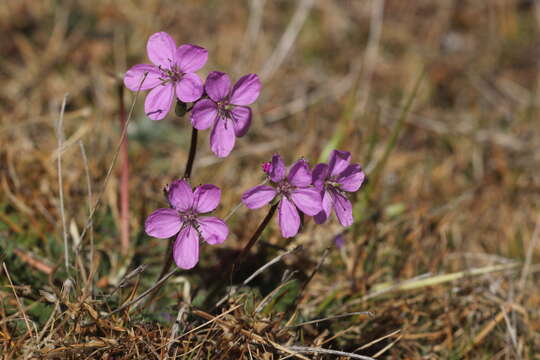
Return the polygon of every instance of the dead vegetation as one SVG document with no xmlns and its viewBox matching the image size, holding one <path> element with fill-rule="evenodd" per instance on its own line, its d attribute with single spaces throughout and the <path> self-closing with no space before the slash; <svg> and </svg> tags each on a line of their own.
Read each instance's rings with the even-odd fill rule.
<svg viewBox="0 0 540 360">
<path fill-rule="evenodd" d="M 539 197 L 540 6 L 538 2 L 522 0 L 472 1 L 324 1 L 320 0 L 276 1 L 38 1 L 22 0 L 0 2 L 0 81 L 0 238 L 2 269 L 0 296 L 0 347 L 4 359 L 26 358 L 111 359 L 148 358 L 152 359 L 417 358 L 539 359 L 540 343 L 539 240 L 540 236 Z M 119 187 L 115 157 L 122 131 L 119 125 L 117 91 L 120 75 L 131 65 L 144 61 L 147 35 L 165 29 L 179 41 L 204 46 L 212 56 L 203 71 L 224 70 L 237 76 L 255 71 L 264 77 L 263 91 L 257 103 L 252 128 L 225 161 L 211 155 L 206 132 L 201 132 L 193 176 L 194 183 L 214 182 L 224 190 L 219 215 L 227 218 L 232 233 L 222 246 L 203 246 L 201 263 L 191 272 L 174 271 L 161 288 L 155 284 L 167 242 L 147 237 L 140 227 L 151 210 L 166 204 L 160 193 L 164 185 L 180 175 L 188 154 L 190 131 L 189 120 L 173 117 L 156 123 L 145 118 L 139 97 L 128 126 L 130 166 L 131 247 L 127 255 L 121 255 Z M 301 234 L 292 241 L 282 239 L 274 224 L 233 275 L 222 274 L 230 258 L 236 257 L 265 214 L 237 206 L 242 192 L 261 181 L 259 166 L 278 150 L 289 161 L 303 155 L 314 164 L 332 148 L 347 149 L 367 170 L 369 181 L 355 201 L 356 224 L 345 233 L 345 247 L 333 247 L 333 237 L 343 230 L 335 222 L 320 228 L 307 219 Z M 131 93 L 124 96 L 129 106 L 135 97 Z M 422 73 L 419 91 L 411 95 Z M 58 118 L 66 95 L 62 122 Z"/>
</svg>

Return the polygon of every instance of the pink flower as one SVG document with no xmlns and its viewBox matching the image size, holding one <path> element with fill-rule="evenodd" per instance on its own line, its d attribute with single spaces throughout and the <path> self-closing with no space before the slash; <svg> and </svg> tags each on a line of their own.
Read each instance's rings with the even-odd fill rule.
<svg viewBox="0 0 540 360">
<path fill-rule="evenodd" d="M 160 120 L 166 117 L 172 105 L 175 96 L 183 102 L 194 102 L 202 96 L 203 90 L 202 80 L 194 72 L 202 68 L 207 61 L 208 53 L 204 48 L 188 44 L 177 47 L 171 36 L 164 32 L 159 32 L 148 37 L 147 50 L 148 57 L 153 64 L 138 64 L 129 69 L 124 76 L 124 83 L 127 88 L 133 91 L 142 90 L 151 90 L 148 94 L 145 101 L 145 112 L 151 120 Z"/>
<path fill-rule="evenodd" d="M 295 236 L 298 233 L 300 225 L 300 218 L 298 210 L 310 216 L 318 214 L 322 210 L 320 192 L 311 186 L 312 179 L 309 167 L 307 163 L 303 158 L 299 160 L 291 166 L 287 176 L 284 162 L 280 156 L 277 154 L 273 156 L 271 164 L 264 165 L 264 170 L 267 174 L 273 186 L 264 185 L 260 185 L 253 188 L 244 193 L 242 197 L 242 201 L 249 209 L 257 209 L 267 204 L 280 195 L 278 214 L 278 221 L 283 237 L 287 238 Z"/>
<path fill-rule="evenodd" d="M 324 223 L 331 214 L 333 208 L 335 211 L 339 221 L 344 226 L 349 226 L 353 224 L 352 205 L 345 194 L 348 192 L 356 192 L 361 186 L 366 177 L 359 164 L 350 164 L 351 153 L 345 151 L 333 150 L 330 155 L 328 164 L 319 164 L 314 167 L 313 172 L 313 185 L 321 191 L 322 201 L 322 211 L 314 217 L 315 221 L 320 224 Z"/>
<path fill-rule="evenodd" d="M 208 216 L 200 216 L 200 214 L 213 211 L 218 205 L 220 201 L 221 192 L 219 188 L 211 184 L 201 185 L 193 191 L 187 181 L 182 179 L 174 182 L 169 189 L 168 198 L 172 208 L 162 208 L 155 211 L 146 219 L 145 230 L 148 235 L 161 239 L 165 239 L 178 234 L 173 249 L 173 256 L 178 267 L 185 269 L 192 269 L 199 262 L 199 243 L 200 237 L 211 245 L 222 243 L 228 235 L 228 227 L 220 218 Z"/>
<path fill-rule="evenodd" d="M 229 76 L 225 73 L 214 71 L 209 74 L 205 83 L 205 89 L 209 98 L 200 100 L 194 105 L 191 117 L 191 121 L 194 127 L 199 130 L 204 130 L 213 126 L 210 137 L 211 150 L 217 157 L 225 157 L 229 155 L 234 146 L 236 137 L 242 137 L 247 131 L 251 122 L 251 109 L 247 106 L 255 102 L 259 95 L 261 87 L 260 80 L 256 74 L 251 74 L 241 77 L 233 87 Z"/>
</svg>

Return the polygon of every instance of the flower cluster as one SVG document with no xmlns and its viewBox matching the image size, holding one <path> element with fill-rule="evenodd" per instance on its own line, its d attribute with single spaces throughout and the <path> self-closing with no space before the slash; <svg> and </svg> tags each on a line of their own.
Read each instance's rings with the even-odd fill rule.
<svg viewBox="0 0 540 360">
<path fill-rule="evenodd" d="M 189 44 L 182 45 L 177 47 L 175 42 L 170 35 L 164 32 L 159 32 L 150 36 L 147 43 L 147 54 L 152 64 L 138 64 L 129 69 L 124 76 L 124 83 L 127 88 L 133 91 L 150 90 L 145 100 L 145 112 L 151 120 L 163 120 L 169 112 L 175 99 L 183 103 L 193 102 L 191 117 L 192 125 L 199 130 L 204 130 L 212 127 L 210 138 L 211 150 L 217 157 L 227 157 L 233 149 L 236 138 L 245 135 L 251 123 L 251 109 L 247 106 L 254 103 L 260 94 L 261 86 L 260 80 L 256 74 L 249 74 L 242 77 L 232 87 L 230 77 L 222 72 L 214 71 L 209 74 L 204 84 L 199 76 L 195 72 L 201 69 L 206 63 L 208 59 L 208 51 L 201 47 Z"/>
<path fill-rule="evenodd" d="M 208 59 L 208 51 L 201 47 L 189 44 L 178 46 L 169 34 L 161 31 L 149 37 L 147 45 L 148 57 L 152 64 L 138 64 L 129 69 L 124 76 L 125 86 L 133 91 L 150 90 L 145 100 L 144 109 L 150 120 L 163 120 L 167 115 L 175 101 L 187 112 L 191 111 L 190 119 L 194 132 L 211 128 L 210 139 L 211 150 L 217 157 L 227 157 L 233 149 L 237 138 L 244 136 L 252 123 L 252 112 L 249 106 L 255 102 L 260 94 L 261 84 L 257 74 L 243 75 L 234 85 L 226 73 L 215 71 L 209 73 L 204 83 L 196 72 L 204 67 Z M 256 209 L 272 203 L 271 210 L 244 250 L 248 249 L 257 239 L 273 214 L 278 209 L 278 224 L 284 238 L 294 237 L 300 230 L 302 214 L 313 217 L 316 223 L 323 224 L 334 210 L 340 223 L 346 227 L 353 223 L 352 205 L 347 194 L 358 190 L 366 177 L 359 164 L 350 164 L 351 154 L 345 151 L 333 150 L 327 163 L 317 164 L 312 170 L 305 159 L 300 159 L 287 169 L 281 156 L 276 154 L 262 167 L 268 181 L 245 192 L 241 200 L 249 209 Z M 199 261 L 199 244 L 201 240 L 213 245 L 224 242 L 229 232 L 226 222 L 217 217 L 203 215 L 216 209 L 221 199 L 221 191 L 216 185 L 206 184 L 192 189 L 189 180 L 197 139 L 194 135 L 185 178 L 174 182 L 166 191 L 170 207 L 157 209 L 145 221 L 145 230 L 148 235 L 162 239 L 176 237 L 172 247 L 172 256 L 178 267 L 185 269 L 192 269 Z M 185 103 L 192 103 L 191 108 Z"/>
<path fill-rule="evenodd" d="M 353 222 L 352 206 L 346 194 L 348 192 L 354 192 L 358 190 L 364 181 L 365 175 L 359 164 L 350 164 L 351 153 L 335 150 L 330 154 L 328 164 L 319 164 L 311 171 L 306 160 L 300 159 L 291 166 L 287 174 L 286 168 L 282 159 L 278 154 L 273 156 L 272 161 L 263 165 L 263 170 L 266 174 L 271 185 L 259 185 L 245 192 L 242 197 L 243 202 L 249 209 L 258 209 L 274 200 L 279 202 L 278 222 L 283 236 L 287 238 L 295 236 L 298 232 L 300 227 L 300 220 L 299 211 L 309 216 L 314 216 L 316 222 L 320 224 L 324 223 L 334 209 L 340 223 L 344 226 L 350 226 Z"/>
</svg>

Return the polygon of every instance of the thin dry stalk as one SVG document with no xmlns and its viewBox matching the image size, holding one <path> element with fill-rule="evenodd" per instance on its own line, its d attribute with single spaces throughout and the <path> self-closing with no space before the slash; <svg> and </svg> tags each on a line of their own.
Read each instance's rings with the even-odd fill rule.
<svg viewBox="0 0 540 360">
<path fill-rule="evenodd" d="M 59 117 L 57 121 L 56 127 L 56 131 L 58 147 L 57 167 L 58 181 L 59 194 L 60 206 L 60 212 L 62 224 L 62 231 L 64 247 L 64 256 L 66 272 L 69 274 L 70 273 L 69 264 L 69 258 L 68 237 L 65 213 L 64 202 L 63 186 L 62 167 L 62 156 L 63 140 L 64 136 L 63 131 L 63 121 L 64 115 L 67 99 L 68 94 L 65 94 L 62 102 Z"/>
<path fill-rule="evenodd" d="M 22 251 L 24 250 L 17 248 L 13 249 L 14 254 L 18 256 L 20 260 L 26 263 L 32 267 L 50 276 L 54 271 L 54 269 L 51 265 L 44 261 L 35 257 L 34 255 L 28 252 Z"/>
<path fill-rule="evenodd" d="M 459 280 L 468 277 L 479 276 L 502 271 L 509 271 L 517 268 L 519 264 L 515 263 L 509 263 L 511 264 L 497 265 L 470 269 L 463 271 L 453 273 L 436 275 L 434 276 L 421 276 L 399 283 L 390 285 L 386 284 L 378 287 L 384 287 L 380 290 L 376 290 L 357 300 L 350 301 L 349 305 L 361 303 L 392 291 L 396 291 L 413 290 L 438 285 L 453 281 Z"/>
<path fill-rule="evenodd" d="M 11 287 L 11 288 L 16 300 L 17 306 L 19 308 L 19 312 L 21 313 L 26 325 L 28 333 L 29 333 L 30 337 L 33 337 L 33 331 L 26 313 L 22 304 L 16 292 L 15 287 L 12 281 L 10 276 L 6 265 L 3 261 L 2 265 L 7 278 Z"/>
<path fill-rule="evenodd" d="M 371 342 L 360 347 L 356 350 L 360 350 L 365 349 L 386 339 L 395 335 L 396 335 L 402 331 L 398 329 L 390 333 L 372 341 Z"/>
<path fill-rule="evenodd" d="M 530 272 L 530 268 L 532 263 L 533 252 L 537 247 L 540 240 L 540 213 L 538 216 L 533 234 L 527 250 L 525 262 L 523 267 L 519 284 L 519 289 L 524 290 L 527 278 Z"/>
<path fill-rule="evenodd" d="M 263 66 L 260 72 L 260 78 L 264 81 L 266 81 L 274 74 L 285 59 L 296 39 L 305 22 L 310 11 L 313 5 L 314 0 L 302 0 L 299 4 L 293 16 L 274 51 Z"/>
<path fill-rule="evenodd" d="M 297 346 L 285 346 L 285 348 L 291 351 L 300 353 L 319 354 L 333 355 L 351 357 L 349 358 L 364 360 L 375 360 L 374 358 L 367 356 L 360 355 L 352 353 L 334 350 L 328 349 L 311 347 Z"/>
<path fill-rule="evenodd" d="M 121 207 L 120 212 L 120 224 L 121 244 L 122 254 L 127 255 L 129 251 L 130 240 L 129 239 L 129 216 L 130 218 L 129 209 L 129 163 L 128 140 L 127 132 L 123 137 L 120 148 L 121 158 L 120 192 L 120 203 Z M 121 130 L 122 129 L 126 128 L 126 117 L 124 101 L 124 83 L 118 84 L 119 117 Z"/>
<path fill-rule="evenodd" d="M 392 342 L 386 346 L 374 355 L 374 358 L 377 358 L 387 351 L 397 343 L 402 337 L 400 334 L 393 342 Z"/>
<path fill-rule="evenodd" d="M 385 0 L 371 0 L 371 14 L 370 29 L 366 52 L 364 58 L 364 64 L 358 89 L 358 101 L 355 111 L 363 115 L 365 111 L 369 98 L 371 87 L 371 81 L 378 57 L 380 39 L 382 30 L 384 9 Z"/>
<path fill-rule="evenodd" d="M 182 324 L 184 323 L 184 316 L 189 308 L 189 304 L 187 303 L 183 303 L 180 307 L 179 311 L 178 311 L 176 319 L 171 330 L 171 333 L 169 339 L 169 343 L 166 350 L 167 354 L 167 358 L 171 357 L 169 355 L 172 347 L 174 343 L 174 339 L 176 338 L 181 325 Z"/>
<path fill-rule="evenodd" d="M 264 7 L 266 0 L 251 0 L 247 27 L 244 36 L 244 42 L 243 40 L 239 58 L 234 67 L 234 72 L 237 73 L 241 71 L 245 66 L 247 60 L 252 52 L 251 49 L 255 48 L 256 42 L 259 35 L 263 17 Z"/>
<path fill-rule="evenodd" d="M 286 251 L 272 259 L 272 260 L 268 262 L 258 269 L 243 282 L 244 287 L 246 285 L 252 280 L 267 269 L 268 268 L 274 264 L 278 262 L 284 257 L 290 254 L 302 249 L 302 244 L 291 249 Z"/>
<path fill-rule="evenodd" d="M 349 73 L 336 80 L 330 79 L 321 82 L 320 87 L 311 93 L 305 96 L 299 97 L 283 105 L 280 105 L 266 112 L 264 119 L 265 123 L 273 123 L 287 118 L 292 115 L 299 113 L 306 110 L 311 106 L 327 101 L 330 97 L 334 101 L 338 100 L 350 90 L 356 84 L 356 75 L 357 69 L 353 68 Z"/>
<path fill-rule="evenodd" d="M 93 198 L 92 187 L 91 182 L 88 160 L 83 142 L 79 140 L 79 145 L 84 167 L 86 181 L 87 191 L 87 200 L 88 208 L 89 214 L 92 210 Z M 90 230 L 89 234 L 90 242 L 90 250 L 89 254 L 90 266 L 89 277 L 86 283 L 90 285 L 89 291 L 92 295 L 94 292 L 94 279 L 93 275 L 95 272 L 94 259 L 95 255 L 94 234 L 93 225 L 93 221 L 91 218 L 90 225 Z M 78 244 L 81 245 L 82 241 Z M 89 289 L 85 289 L 86 292 Z"/>
<path fill-rule="evenodd" d="M 370 317 L 374 317 L 373 313 L 369 312 L 349 312 L 351 313 L 340 314 L 314 320 L 312 320 L 300 323 L 293 325 L 287 326 L 287 328 L 291 328 L 298 327 L 306 325 L 318 323 L 330 320 L 341 318 L 358 315 L 364 315 Z"/>
<path fill-rule="evenodd" d="M 191 305 L 191 296 L 190 292 L 191 288 L 190 284 L 187 280 L 184 282 L 183 293 L 183 299 L 186 301 L 183 301 L 177 314 L 176 320 L 173 325 L 171 331 L 169 338 L 169 342 L 167 348 L 167 357 L 169 357 L 171 353 L 171 349 L 174 343 L 174 339 L 176 338 L 181 326 L 184 329 L 186 325 L 186 321 L 185 316 Z M 177 348 L 175 348 L 175 353 L 172 358 L 176 358 L 176 352 Z"/>
<path fill-rule="evenodd" d="M 135 299 L 124 304 L 118 308 L 108 314 L 103 317 L 107 318 L 133 305 L 135 305 L 141 300 L 147 296 L 161 287 L 168 279 L 176 274 L 180 270 L 176 269 L 171 271 L 160 279 L 151 287 L 145 291 Z"/>
<path fill-rule="evenodd" d="M 510 310 L 510 306 L 506 306 L 496 315 L 494 319 L 487 323 L 482 329 L 474 338 L 471 344 L 466 347 L 463 352 L 464 356 L 470 352 L 474 348 L 484 341 L 485 339 L 501 321 L 503 321 L 506 313 Z"/>
<path fill-rule="evenodd" d="M 113 157 L 109 166 L 101 189 L 98 195 L 95 203 L 93 207 L 85 225 L 82 233 L 80 237 L 82 242 L 83 241 L 87 231 L 92 225 L 92 221 L 95 214 L 100 205 L 107 186 L 108 182 L 113 170 L 121 148 L 124 139 L 127 135 L 127 129 L 132 117 L 133 113 L 140 91 L 140 89 L 145 80 L 147 76 L 147 72 L 141 80 L 136 93 L 132 102 L 128 116 L 124 126 L 121 133 L 120 139 L 117 144 Z"/>
<path fill-rule="evenodd" d="M 198 310 L 194 310 L 193 313 L 194 315 L 199 316 L 204 318 L 208 321 L 185 333 L 181 335 L 175 340 L 177 341 L 182 338 L 195 332 L 219 320 L 228 314 L 241 307 L 244 304 L 239 304 L 235 306 L 234 306 L 226 311 L 215 317 L 212 316 L 202 311 Z"/>
</svg>

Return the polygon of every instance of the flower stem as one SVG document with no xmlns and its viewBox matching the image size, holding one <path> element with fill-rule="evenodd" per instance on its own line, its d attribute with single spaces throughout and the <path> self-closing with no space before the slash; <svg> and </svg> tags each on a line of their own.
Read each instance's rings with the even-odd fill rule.
<svg viewBox="0 0 540 360">
<path fill-rule="evenodd" d="M 231 275 L 235 268 L 244 259 L 246 255 L 260 237 L 262 233 L 272 218 L 275 213 L 279 203 L 275 203 L 277 204 L 272 205 L 269 211 L 252 236 L 249 241 L 238 256 L 236 258 L 232 266 Z"/>
<path fill-rule="evenodd" d="M 229 275 L 229 281 L 232 282 L 233 276 L 235 271 L 238 266 L 244 259 L 246 255 L 260 237 L 266 227 L 272 218 L 276 211 L 279 203 L 275 203 L 277 204 L 272 205 L 269 211 L 265 217 L 259 225 L 252 236 L 249 241 L 236 258 L 232 261 L 225 263 L 224 269 L 231 269 L 227 272 L 227 271 L 222 272 L 220 278 L 221 279 L 216 282 L 220 285 L 211 290 L 207 297 L 205 301 L 207 302 L 214 298 L 214 297 L 219 291 L 223 289 L 222 283 L 223 284 L 227 282 L 227 274 Z M 208 302 L 205 306 L 209 304 Z"/>
<path fill-rule="evenodd" d="M 198 130 L 194 127 L 193 126 L 192 131 L 190 149 L 188 157 L 188 159 L 183 177 L 186 179 L 190 179 L 196 153 L 197 145 L 197 140 Z"/>
</svg>

